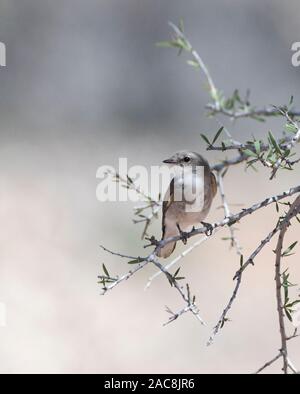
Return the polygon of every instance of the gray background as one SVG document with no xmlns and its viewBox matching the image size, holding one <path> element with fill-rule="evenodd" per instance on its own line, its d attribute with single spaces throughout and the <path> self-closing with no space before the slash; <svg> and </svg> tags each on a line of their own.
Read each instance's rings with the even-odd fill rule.
<svg viewBox="0 0 300 394">
<path fill-rule="evenodd" d="M 168 21 L 184 19 L 187 34 L 208 65 L 218 87 L 228 96 L 237 86 L 242 93 L 251 87 L 253 103 L 259 104 L 287 104 L 292 93 L 299 108 L 299 69 L 291 66 L 291 43 L 300 40 L 299 1 L 190 0 L 96 0 L 0 0 L 0 40 L 7 45 L 7 68 L 0 68 L 0 183 L 0 301 L 7 305 L 8 325 L 0 330 L 0 372 L 166 372 L 250 372 L 275 354 L 280 345 L 275 308 L 273 245 L 261 255 L 254 270 L 250 269 L 239 298 L 230 315 L 231 321 L 213 347 L 206 348 L 205 343 L 232 290 L 232 276 L 240 261 L 218 236 L 194 251 L 184 262 L 182 270 L 191 283 L 208 326 L 204 329 L 188 314 L 166 329 L 161 324 L 167 319 L 164 304 L 178 310 L 182 302 L 162 277 L 146 293 L 142 290 L 153 268 L 148 268 L 104 298 L 100 297 L 97 276 L 104 261 L 114 274 L 128 270 L 125 262 L 104 254 L 99 247 L 100 243 L 130 254 L 143 253 L 139 227 L 132 224 L 132 203 L 98 203 L 95 196 L 97 168 L 103 164 L 116 165 L 118 157 L 128 157 L 129 164 L 156 165 L 177 149 L 191 148 L 203 153 L 205 149 L 199 136 L 201 132 L 214 134 L 219 127 L 217 119 L 208 119 L 204 107 L 208 100 L 203 77 L 172 50 L 155 48 L 155 42 L 169 37 Z M 255 174 L 240 167 L 231 171 L 226 184 L 231 202 L 247 205 L 298 183 L 298 174 L 282 173 L 270 184 L 265 170 Z M 277 221 L 273 207 L 241 223 L 239 234 L 247 256 Z M 265 124 L 248 121 L 232 124 L 220 117 L 237 139 L 244 140 L 254 134 L 261 137 L 270 129 L 276 134 L 280 133 L 284 121 L 271 121 Z M 300 282 L 299 258 L 292 256 L 289 261 L 293 280 Z M 300 367 L 299 340 L 290 346 L 295 363 Z M 210 215 L 209 221 L 222 217 L 217 200 Z M 208 153 L 210 163 L 220 159 L 222 155 Z M 150 230 L 159 238 L 160 228 L 157 224 Z M 288 237 L 294 242 L 298 229 Z M 270 371 L 278 372 L 281 366 L 275 365 Z"/>
</svg>

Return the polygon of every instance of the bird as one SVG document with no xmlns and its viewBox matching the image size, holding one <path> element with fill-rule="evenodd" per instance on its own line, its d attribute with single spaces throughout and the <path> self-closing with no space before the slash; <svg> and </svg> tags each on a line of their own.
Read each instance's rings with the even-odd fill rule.
<svg viewBox="0 0 300 394">
<path fill-rule="evenodd" d="M 183 234 L 190 231 L 204 221 L 208 214 L 217 191 L 217 182 L 207 160 L 198 153 L 187 150 L 182 150 L 173 154 L 169 159 L 163 160 L 164 163 L 175 167 L 174 175 L 171 181 L 164 198 L 162 209 L 162 240 Z M 176 242 L 171 242 L 157 250 L 157 256 L 163 258 L 169 257 L 174 251 L 176 246 Z M 192 189 L 196 191 L 189 200 L 186 197 L 186 192 L 191 192 Z M 175 198 L 176 194 L 181 196 L 181 198 Z"/>
</svg>

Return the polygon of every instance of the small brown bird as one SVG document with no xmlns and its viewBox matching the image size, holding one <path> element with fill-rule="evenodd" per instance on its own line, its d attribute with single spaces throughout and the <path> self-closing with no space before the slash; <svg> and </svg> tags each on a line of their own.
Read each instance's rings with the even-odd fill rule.
<svg viewBox="0 0 300 394">
<path fill-rule="evenodd" d="M 162 239 L 166 239 L 178 235 L 182 232 L 186 232 L 191 231 L 193 227 L 197 227 L 207 216 L 217 191 L 217 183 L 208 163 L 200 154 L 184 150 L 176 153 L 168 159 L 162 162 L 176 167 L 175 175 L 170 184 L 163 203 L 162 233 Z M 171 242 L 166 245 L 157 252 L 158 257 L 167 258 L 172 254 L 176 246 L 176 242 Z M 189 192 L 192 197 L 187 199 L 186 196 Z M 173 197 L 177 195 L 183 196 L 181 199 Z M 196 194 L 191 193 L 192 189 Z"/>
</svg>

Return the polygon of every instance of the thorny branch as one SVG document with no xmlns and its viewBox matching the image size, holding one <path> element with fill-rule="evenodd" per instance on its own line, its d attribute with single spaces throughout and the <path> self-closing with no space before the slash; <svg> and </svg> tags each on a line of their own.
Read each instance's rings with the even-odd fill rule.
<svg viewBox="0 0 300 394">
<path fill-rule="evenodd" d="M 224 211 L 225 215 L 225 218 L 230 216 L 231 214 L 227 200 L 225 194 L 223 179 L 225 175 L 225 173 L 221 173 L 220 170 L 217 174 L 217 179 L 218 187 L 221 198 Z M 242 254 L 242 249 L 237 238 L 235 234 L 236 230 L 234 226 L 230 226 L 229 229 L 231 246 L 235 248 L 238 255 L 241 256 Z"/>
<path fill-rule="evenodd" d="M 277 308 L 279 320 L 280 333 L 281 339 L 281 352 L 283 360 L 283 371 L 286 375 L 288 371 L 288 359 L 287 338 L 285 326 L 284 315 L 284 305 L 282 297 L 281 267 L 282 253 L 284 238 L 288 229 L 290 225 L 290 220 L 300 212 L 300 196 L 298 196 L 295 201 L 291 206 L 289 211 L 282 223 L 278 241 L 277 246 L 275 251 L 276 255 L 275 273 L 276 289 Z"/>
<path fill-rule="evenodd" d="M 103 264 L 104 275 L 99 276 L 100 282 L 103 286 L 103 294 L 130 278 L 151 262 L 158 270 L 149 280 L 146 287 L 149 287 L 153 280 L 161 274 L 165 276 L 181 297 L 185 305 L 178 312 L 173 312 L 167 307 L 167 312 L 171 315 L 165 325 L 172 322 L 187 312 L 191 312 L 203 325 L 199 310 L 195 303 L 195 296 L 191 296 L 189 284 L 181 285 L 179 281 L 185 279 L 179 276 L 179 267 L 173 276 L 168 270 L 172 267 L 197 247 L 224 228 L 229 228 L 231 245 L 235 248 L 240 260 L 240 266 L 233 278 L 236 282 L 231 296 L 212 332 L 208 345 L 212 344 L 215 337 L 228 319 L 228 313 L 237 297 L 245 271 L 250 265 L 254 265 L 254 261 L 262 250 L 273 238 L 279 232 L 278 244 L 275 251 L 276 255 L 275 272 L 277 307 L 281 341 L 281 348 L 276 356 L 258 369 L 256 373 L 260 373 L 282 357 L 284 374 L 288 372 L 299 373 L 288 356 L 287 341 L 298 337 L 297 328 L 289 338 L 286 333 L 285 322 L 285 316 L 291 320 L 291 306 L 299 302 L 300 300 L 290 303 L 287 295 L 288 287 L 292 285 L 288 280 L 289 275 L 285 272 L 281 273 L 281 261 L 283 257 L 288 256 L 295 243 L 282 253 L 284 238 L 291 221 L 295 216 L 300 223 L 297 216 L 300 212 L 300 194 L 293 203 L 283 203 L 289 206 L 289 210 L 285 215 L 280 217 L 276 225 L 260 243 L 249 257 L 245 261 L 233 226 L 244 218 L 271 204 L 275 204 L 279 212 L 278 202 L 300 193 L 300 185 L 266 199 L 234 214 L 230 211 L 224 189 L 223 179 L 229 167 L 244 163 L 249 167 L 253 167 L 257 162 L 271 169 L 271 179 L 273 179 L 279 169 L 294 169 L 295 164 L 299 163 L 300 159 L 291 159 L 295 155 L 294 148 L 300 140 L 300 129 L 296 118 L 300 116 L 300 111 L 292 108 L 292 97 L 288 106 L 277 107 L 273 106 L 258 108 L 250 104 L 249 91 L 243 100 L 236 89 L 232 96 L 226 98 L 222 92 L 218 90 L 205 63 L 186 37 L 181 23 L 179 27 L 169 23 L 175 35 L 172 40 L 159 43 L 160 46 L 177 48 L 180 53 L 184 51 L 190 54 L 192 58 L 188 64 L 202 71 L 207 81 L 212 102 L 207 104 L 206 108 L 210 111 L 210 115 L 222 114 L 234 120 L 244 118 L 250 118 L 255 120 L 264 121 L 269 117 L 280 116 L 286 119 L 285 130 L 282 136 L 276 139 L 270 131 L 266 142 L 255 138 L 250 141 L 240 142 L 236 140 L 225 129 L 228 139 L 216 144 L 223 130 L 222 126 L 211 143 L 203 133 L 202 137 L 207 144 L 207 150 L 224 152 L 229 151 L 236 151 L 237 155 L 232 158 L 226 158 L 211 167 L 216 172 L 221 200 L 225 215 L 223 219 L 208 226 L 196 228 L 184 235 L 185 240 L 200 234 L 205 235 L 164 267 L 157 258 L 157 252 L 168 243 L 183 240 L 183 234 L 160 241 L 156 241 L 153 237 L 149 238 L 153 251 L 145 257 L 134 257 L 112 251 L 102 247 L 106 251 L 114 255 L 127 259 L 134 267 L 124 275 L 112 277 Z M 162 203 L 146 195 L 129 177 L 125 179 L 116 174 L 116 180 L 129 189 L 134 190 L 147 200 L 146 204 L 135 208 L 135 216 L 134 223 L 145 223 L 142 238 L 144 238 L 153 219 L 157 218 Z M 284 289 L 284 301 L 281 293 Z M 150 213 L 145 212 L 150 209 Z"/>
</svg>

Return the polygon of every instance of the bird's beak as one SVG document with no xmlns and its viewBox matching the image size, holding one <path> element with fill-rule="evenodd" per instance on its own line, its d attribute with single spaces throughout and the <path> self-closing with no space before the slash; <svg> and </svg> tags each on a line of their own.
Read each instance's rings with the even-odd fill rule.
<svg viewBox="0 0 300 394">
<path fill-rule="evenodd" d="M 169 164 L 177 164 L 177 161 L 174 159 L 170 158 L 162 161 L 164 162 L 162 163 Z"/>
</svg>

